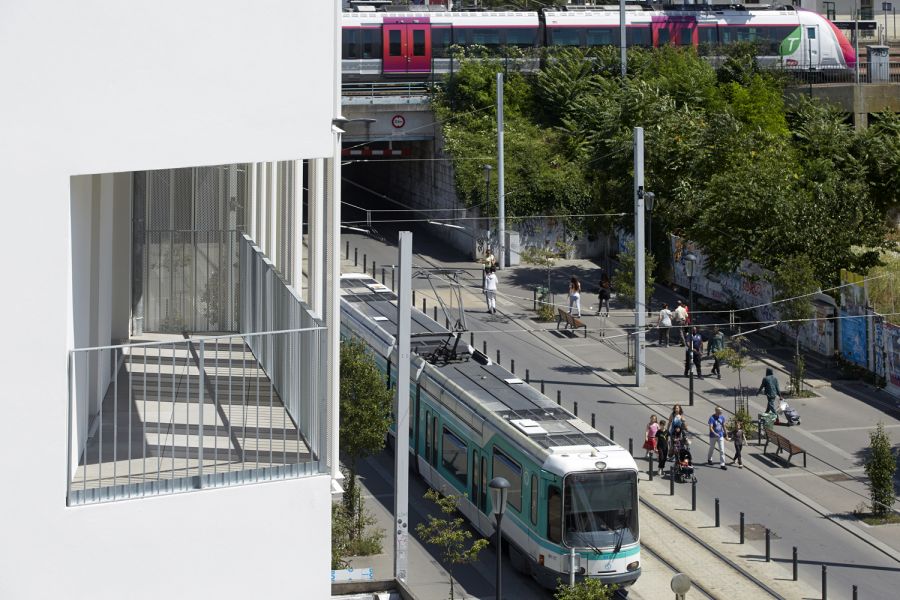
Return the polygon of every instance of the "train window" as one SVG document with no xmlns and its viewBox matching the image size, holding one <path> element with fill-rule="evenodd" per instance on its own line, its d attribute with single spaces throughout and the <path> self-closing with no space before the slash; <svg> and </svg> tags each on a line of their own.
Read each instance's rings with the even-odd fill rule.
<svg viewBox="0 0 900 600">
<path fill-rule="evenodd" d="M 508 481 L 510 485 L 508 493 L 508 505 L 514 508 L 516 511 L 521 513 L 522 507 L 522 471 L 521 466 L 496 448 L 494 448 L 493 461 L 493 477 L 504 477 Z"/>
<path fill-rule="evenodd" d="M 389 56 L 398 57 L 402 55 L 402 40 L 401 42 L 402 32 L 399 30 L 388 30 L 389 52 Z"/>
<path fill-rule="evenodd" d="M 606 28 L 592 28 L 586 30 L 586 44 L 588 47 L 595 46 L 618 45 L 620 37 L 619 30 L 615 28 L 608 27 Z"/>
<path fill-rule="evenodd" d="M 807 28 L 807 36 L 810 40 L 815 39 L 816 39 L 816 28 L 814 27 L 811 27 Z"/>
<path fill-rule="evenodd" d="M 444 426 L 442 438 L 442 465 L 452 477 L 456 479 L 464 490 L 467 482 L 467 446 L 462 440 Z"/>
<path fill-rule="evenodd" d="M 551 44 L 555 46 L 583 46 L 582 38 L 585 30 L 577 28 L 555 28 L 550 30 Z"/>
<path fill-rule="evenodd" d="M 425 56 L 426 50 L 425 35 L 425 31 L 421 29 L 412 29 L 413 47 L 413 56 Z"/>
<path fill-rule="evenodd" d="M 507 46 L 526 47 L 532 47 L 536 45 L 537 30 L 532 28 L 511 28 L 505 30 L 505 42 Z"/>
<path fill-rule="evenodd" d="M 692 30 L 688 29 L 681 29 L 678 33 L 678 37 L 677 44 L 683 46 L 688 46 L 692 45 Z"/>
<path fill-rule="evenodd" d="M 382 58 L 381 33 L 379 29 L 364 29 L 360 32 L 362 33 L 361 50 L 362 58 L 366 59 L 373 58 Z"/>
<path fill-rule="evenodd" d="M 530 505 L 531 521 L 533 525 L 537 525 L 538 519 L 538 497 L 539 485 L 537 476 L 533 474 L 531 478 L 530 487 L 531 487 L 530 492 L 531 501 Z"/>
<path fill-rule="evenodd" d="M 626 31 L 626 41 L 628 46 L 639 46 L 648 47 L 652 46 L 652 42 L 651 31 L 649 27 L 629 27 Z"/>
<path fill-rule="evenodd" d="M 670 33 L 668 29 L 663 27 L 657 30 L 657 46 L 661 47 L 670 43 Z"/>
<path fill-rule="evenodd" d="M 360 30 L 344 30 L 342 33 L 342 59 L 356 59 L 360 58 L 359 49 L 359 38 Z"/>
<path fill-rule="evenodd" d="M 718 28 L 714 26 L 709 27 L 698 27 L 698 43 L 701 45 L 715 46 L 719 44 L 718 35 Z"/>
<path fill-rule="evenodd" d="M 432 52 L 432 56 L 436 58 L 447 58 L 449 55 L 449 48 L 451 44 L 451 36 L 452 30 L 449 28 L 432 28 L 431 32 Z"/>
<path fill-rule="evenodd" d="M 558 488 L 551 485 L 548 489 L 547 512 L 547 537 L 549 541 L 556 543 L 560 543 L 562 539 L 562 497 Z"/>
<path fill-rule="evenodd" d="M 499 47 L 500 43 L 500 30 L 493 28 L 479 28 L 471 30 L 471 40 L 472 44 L 481 45 L 493 49 Z"/>
</svg>

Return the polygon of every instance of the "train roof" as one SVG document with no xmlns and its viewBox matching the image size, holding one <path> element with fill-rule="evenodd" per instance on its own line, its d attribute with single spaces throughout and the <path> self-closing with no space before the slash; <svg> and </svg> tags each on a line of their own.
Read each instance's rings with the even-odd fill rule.
<svg viewBox="0 0 900 600">
<path fill-rule="evenodd" d="M 565 452 L 580 456 L 595 456 L 594 448 L 604 448 L 608 452 L 620 449 L 614 442 L 513 374 L 461 340 L 463 359 L 430 363 L 422 376 L 434 378 L 435 371 L 451 382 L 447 390 L 460 401 L 478 406 L 463 407 L 447 406 L 462 421 L 477 430 L 473 419 L 491 416 L 542 449 L 546 458 L 560 455 Z M 341 296 L 348 310 L 344 313 L 362 326 L 364 335 L 379 341 L 386 356 L 392 351 L 397 330 L 397 295 L 371 277 L 360 274 L 347 274 L 341 278 Z M 449 340 L 452 345 L 453 333 L 414 307 L 412 311 L 411 343 L 413 351 L 422 359 Z"/>
</svg>

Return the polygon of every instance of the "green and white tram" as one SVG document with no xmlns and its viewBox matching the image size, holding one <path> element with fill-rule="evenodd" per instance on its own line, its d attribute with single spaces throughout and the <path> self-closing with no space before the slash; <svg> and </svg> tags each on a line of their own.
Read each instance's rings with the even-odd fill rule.
<svg viewBox="0 0 900 600">
<path fill-rule="evenodd" d="M 415 456 L 411 463 L 433 489 L 462 496 L 460 510 L 483 536 L 492 536 L 494 528 L 487 482 L 499 475 L 510 481 L 507 512 L 502 527 L 513 567 L 528 573 L 544 586 L 553 589 L 559 579 L 567 580 L 573 549 L 577 576 L 597 578 L 606 583 L 630 585 L 641 573 L 636 462 L 625 450 L 466 343 L 418 310 L 413 309 L 410 424 L 410 450 Z M 367 343 L 391 385 L 396 385 L 396 294 L 366 275 L 343 275 L 341 285 L 342 335 L 358 337 Z"/>
</svg>

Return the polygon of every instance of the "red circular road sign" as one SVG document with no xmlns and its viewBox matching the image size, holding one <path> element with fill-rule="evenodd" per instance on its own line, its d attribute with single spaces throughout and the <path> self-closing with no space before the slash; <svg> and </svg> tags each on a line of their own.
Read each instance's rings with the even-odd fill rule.
<svg viewBox="0 0 900 600">
<path fill-rule="evenodd" d="M 391 123 L 394 128 L 403 128 L 405 125 L 405 119 L 402 115 L 398 114 L 392 117 Z"/>
</svg>

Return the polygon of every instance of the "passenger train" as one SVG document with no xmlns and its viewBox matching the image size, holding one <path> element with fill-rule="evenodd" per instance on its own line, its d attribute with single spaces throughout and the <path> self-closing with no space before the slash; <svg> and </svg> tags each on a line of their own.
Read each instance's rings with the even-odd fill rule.
<svg viewBox="0 0 900 600">
<path fill-rule="evenodd" d="M 452 45 L 478 45 L 497 50 L 502 48 L 577 47 L 618 46 L 620 37 L 619 6 L 597 6 L 582 10 L 545 9 L 540 12 L 513 11 L 503 12 L 449 11 L 406 12 L 346 11 L 342 17 L 343 39 L 343 81 L 369 81 L 387 78 L 418 77 L 451 73 L 453 66 L 449 53 Z M 788 6 L 694 5 L 664 6 L 656 10 L 648 4 L 626 6 L 626 41 L 628 46 L 659 47 L 667 44 L 698 47 L 706 54 L 715 53 L 716 47 L 736 42 L 756 42 L 761 49 L 762 63 L 816 70 L 854 67 L 857 58 L 852 46 L 834 24 L 817 13 Z"/>
<path fill-rule="evenodd" d="M 577 578 L 597 578 L 606 583 L 628 586 L 641 575 L 641 561 L 636 464 L 630 453 L 463 341 L 460 333 L 452 333 L 413 307 L 411 370 L 410 385 L 410 463 L 431 488 L 458 496 L 460 511 L 483 536 L 493 536 L 494 528 L 488 482 L 499 475 L 510 481 L 507 510 L 502 524 L 512 565 L 549 589 L 568 579 L 570 561 L 574 559 Z M 341 276 L 341 336 L 364 340 L 390 385 L 397 385 L 397 295 L 364 273 Z"/>
</svg>

